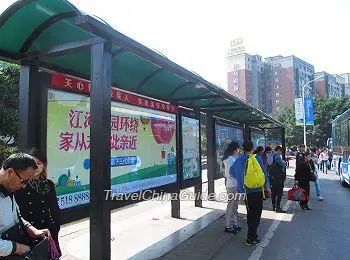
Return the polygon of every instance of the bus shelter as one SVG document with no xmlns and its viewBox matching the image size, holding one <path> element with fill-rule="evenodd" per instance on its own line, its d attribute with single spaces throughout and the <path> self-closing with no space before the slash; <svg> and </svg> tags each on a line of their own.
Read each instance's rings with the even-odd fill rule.
<svg viewBox="0 0 350 260">
<path fill-rule="evenodd" d="M 90 216 L 90 259 L 110 259 L 110 210 L 135 202 L 125 194 L 150 191 L 178 194 L 183 188 L 194 187 L 196 194 L 201 194 L 202 181 L 201 170 L 201 113 L 206 115 L 208 178 L 208 193 L 214 193 L 214 180 L 223 177 L 219 161 L 226 144 L 233 140 L 241 142 L 250 138 L 260 143 L 264 129 L 280 128 L 284 145 L 284 128 L 282 124 L 261 111 L 206 80 L 169 60 L 164 56 L 146 47 L 117 31 L 106 23 L 82 12 L 67 0 L 18 0 L 0 15 L 0 59 L 21 65 L 19 112 L 19 147 L 24 151 L 34 146 L 42 148 L 48 156 L 50 177 L 55 181 L 59 204 L 65 221 Z M 180 217 L 180 201 L 174 198 L 171 211 L 173 217 Z M 118 200 L 112 200 L 115 194 L 125 196 Z M 195 201 L 195 206 L 201 206 L 200 198 Z"/>
</svg>

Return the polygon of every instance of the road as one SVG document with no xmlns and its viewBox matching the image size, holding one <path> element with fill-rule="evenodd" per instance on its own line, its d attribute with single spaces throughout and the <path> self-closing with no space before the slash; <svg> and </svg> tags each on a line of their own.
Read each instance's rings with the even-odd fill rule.
<svg viewBox="0 0 350 260">
<path fill-rule="evenodd" d="M 247 247 L 243 245 L 245 239 L 247 226 L 242 219 L 241 222 L 243 229 L 241 233 L 237 235 L 223 233 L 224 219 L 222 218 L 213 223 L 204 230 L 190 239 L 161 259 L 165 260 L 178 259 L 192 259 L 190 260 L 201 259 L 221 260 L 228 259 L 246 259 L 253 260 L 264 259 L 268 260 L 309 259 L 350 259 L 350 188 L 342 187 L 339 182 L 338 176 L 331 172 L 328 174 L 320 174 L 321 191 L 325 201 L 317 201 L 314 186 L 311 182 L 311 195 L 310 204 L 313 210 L 309 211 L 302 210 L 295 202 L 288 202 L 285 195 L 283 203 L 288 210 L 287 214 L 278 214 L 271 211 L 270 201 L 265 201 L 263 216 L 259 229 L 260 236 L 262 240 L 259 246 Z M 291 186 L 292 180 L 291 175 L 287 186 Z M 285 188 L 285 193 L 289 189 Z"/>
</svg>

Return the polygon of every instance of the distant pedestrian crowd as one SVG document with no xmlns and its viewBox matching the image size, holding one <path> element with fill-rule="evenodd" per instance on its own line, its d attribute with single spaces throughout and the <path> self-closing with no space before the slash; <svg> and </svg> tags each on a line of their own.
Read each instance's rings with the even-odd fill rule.
<svg viewBox="0 0 350 260">
<path fill-rule="evenodd" d="M 286 170 L 289 166 L 291 152 L 288 148 L 284 156 L 282 156 L 283 150 L 281 146 L 277 146 L 274 150 L 270 147 L 257 146 L 255 150 L 252 141 L 244 141 L 242 146 L 243 150 L 241 153 L 238 142 L 233 141 L 227 147 L 222 158 L 225 170 L 225 182 L 229 200 L 227 204 L 225 226 L 225 232 L 236 234 L 242 230 L 237 221 L 239 201 L 234 199 L 236 193 L 245 193 L 245 204 L 247 211 L 247 225 L 248 227 L 245 245 L 250 246 L 260 243 L 260 238 L 258 234 L 258 229 L 263 208 L 263 201 L 271 197 L 272 208 L 275 213 L 286 213 L 281 204 L 286 177 Z M 329 159 L 329 155 L 328 151 L 324 149 L 321 151 L 315 148 L 306 150 L 304 145 L 300 145 L 296 154 L 296 169 L 294 177 L 295 186 L 299 187 L 303 192 L 305 196 L 298 200 L 301 208 L 305 210 L 311 210 L 308 201 L 310 190 L 310 181 L 315 183 L 316 193 L 320 201 L 322 201 L 321 191 L 318 176 L 318 170 L 322 169 L 323 172 L 327 173 L 327 165 L 324 161 Z"/>
</svg>

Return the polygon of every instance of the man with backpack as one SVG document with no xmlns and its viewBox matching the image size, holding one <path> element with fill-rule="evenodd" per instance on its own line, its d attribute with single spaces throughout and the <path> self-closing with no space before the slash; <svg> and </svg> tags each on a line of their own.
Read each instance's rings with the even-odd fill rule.
<svg viewBox="0 0 350 260">
<path fill-rule="evenodd" d="M 272 154 L 269 158 L 267 167 L 271 183 L 272 189 L 271 187 L 272 193 L 271 198 L 273 207 L 274 208 L 272 209 L 278 213 L 286 213 L 286 211 L 282 210 L 280 205 L 283 192 L 284 184 L 284 183 L 286 179 L 286 163 L 282 160 L 281 156 L 282 152 L 282 148 L 281 146 L 277 146 Z M 277 197 L 277 202 L 276 200 Z"/>
<path fill-rule="evenodd" d="M 236 161 L 230 169 L 230 173 L 229 174 L 237 180 L 237 193 L 245 193 L 245 201 L 247 209 L 247 220 L 248 230 L 247 239 L 244 245 L 250 246 L 258 244 L 260 241 L 257 231 L 261 217 L 263 205 L 263 199 L 265 196 L 264 188 L 266 188 L 267 193 L 270 193 L 270 184 L 267 175 L 266 169 L 263 164 L 261 157 L 254 155 L 253 143 L 250 141 L 244 141 L 243 147 L 244 154 L 239 156 Z"/>
</svg>

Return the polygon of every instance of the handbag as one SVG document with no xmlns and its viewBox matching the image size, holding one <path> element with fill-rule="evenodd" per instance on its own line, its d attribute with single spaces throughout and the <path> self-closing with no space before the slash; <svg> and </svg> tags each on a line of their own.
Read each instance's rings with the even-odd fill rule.
<svg viewBox="0 0 350 260">
<path fill-rule="evenodd" d="M 49 260 L 49 247 L 48 238 L 32 240 L 27 232 L 25 232 L 24 225 L 20 214 L 17 208 L 16 210 L 19 222 L 14 226 L 4 233 L 3 233 L 1 237 L 2 239 L 14 241 L 18 243 L 24 244 L 30 246 L 31 250 L 20 256 L 16 255 L 12 255 L 1 258 L 0 259 L 11 260 L 18 260 L 22 259 L 29 260 Z"/>
<path fill-rule="evenodd" d="M 288 191 L 288 200 L 297 201 L 303 201 L 308 200 L 308 196 L 306 194 L 304 189 L 299 187 L 296 185 L 295 185 L 289 190 Z"/>
<path fill-rule="evenodd" d="M 48 238 L 46 237 L 40 241 L 36 240 L 31 248 L 31 250 L 21 256 L 20 255 L 21 259 L 32 260 L 46 260 L 50 259 L 49 256 L 49 245 Z"/>
</svg>

